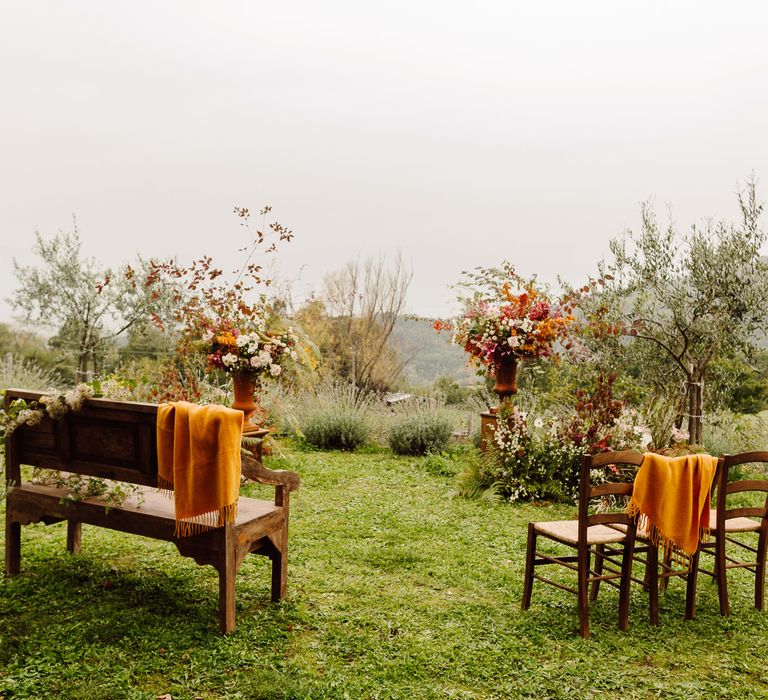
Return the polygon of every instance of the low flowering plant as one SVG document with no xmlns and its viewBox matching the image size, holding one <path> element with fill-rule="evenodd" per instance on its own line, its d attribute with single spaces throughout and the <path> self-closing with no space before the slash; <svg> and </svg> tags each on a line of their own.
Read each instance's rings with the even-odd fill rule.
<svg viewBox="0 0 768 700">
<path fill-rule="evenodd" d="M 453 342 L 463 347 L 473 361 L 492 370 L 505 355 L 520 358 L 546 358 L 552 355 L 555 342 L 565 340 L 569 327 L 574 319 L 567 302 L 553 300 L 544 289 L 537 287 L 535 278 L 526 279 L 518 275 L 509 263 L 504 263 L 502 269 L 481 270 L 477 273 L 467 274 L 459 286 L 472 289 L 471 296 L 459 297 L 464 309 L 458 320 L 448 322 L 440 321 L 435 323 L 436 330 L 453 330 Z"/>
</svg>

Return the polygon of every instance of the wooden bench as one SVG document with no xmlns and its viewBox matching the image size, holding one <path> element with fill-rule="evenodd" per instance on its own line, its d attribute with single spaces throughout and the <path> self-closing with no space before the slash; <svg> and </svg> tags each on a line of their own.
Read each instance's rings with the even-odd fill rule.
<svg viewBox="0 0 768 700">
<path fill-rule="evenodd" d="M 35 426 L 24 425 L 17 428 L 6 442 L 6 520 L 5 573 L 12 576 L 20 572 L 21 546 L 21 527 L 25 524 L 67 522 L 67 549 L 74 554 L 80 551 L 82 523 L 172 542 L 182 555 L 193 558 L 198 564 L 212 565 L 219 573 L 219 619 L 221 631 L 226 634 L 235 630 L 235 576 L 247 554 L 254 553 L 268 556 L 272 562 L 271 596 L 273 601 L 281 600 L 286 594 L 289 505 L 290 492 L 299 487 L 299 476 L 294 472 L 268 470 L 261 463 L 261 440 L 251 440 L 251 455 L 243 453 L 242 474 L 250 479 L 275 486 L 275 502 L 239 497 L 236 523 L 183 539 L 174 536 L 175 523 L 173 499 L 157 493 L 156 405 L 89 398 L 79 411 L 67 413 L 62 419 L 53 420 L 47 417 Z M 31 483 L 22 479 L 21 465 L 30 465 L 139 485 L 143 499 L 132 493 L 120 506 L 105 508 L 105 502 L 97 498 L 73 501 L 64 499 L 65 491 L 54 486 Z M 41 393 L 9 388 L 5 397 L 6 408 L 14 399 L 39 400 Z"/>
</svg>

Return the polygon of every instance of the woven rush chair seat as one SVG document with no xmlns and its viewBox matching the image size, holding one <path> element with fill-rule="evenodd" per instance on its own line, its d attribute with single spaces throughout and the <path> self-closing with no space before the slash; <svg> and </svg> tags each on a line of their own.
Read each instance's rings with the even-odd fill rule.
<svg viewBox="0 0 768 700">
<path fill-rule="evenodd" d="M 731 519 L 725 520 L 725 531 L 734 533 L 739 532 L 759 532 L 761 525 L 761 521 L 745 517 L 737 517 Z M 710 509 L 710 534 L 714 535 L 717 530 L 717 509 Z"/>
<path fill-rule="evenodd" d="M 578 544 L 579 524 L 578 520 L 564 521 L 536 522 L 534 525 L 538 533 L 559 541 L 574 545 Z M 587 544 L 590 545 L 619 543 L 624 541 L 626 536 L 626 525 L 624 531 L 604 525 L 595 525 L 587 528 Z"/>
</svg>

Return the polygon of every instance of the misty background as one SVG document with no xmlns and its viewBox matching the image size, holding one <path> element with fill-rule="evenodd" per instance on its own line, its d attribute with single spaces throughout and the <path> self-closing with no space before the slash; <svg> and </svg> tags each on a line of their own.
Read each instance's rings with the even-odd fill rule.
<svg viewBox="0 0 768 700">
<path fill-rule="evenodd" d="M 273 274 L 292 285 L 295 302 L 320 289 L 323 276 L 353 258 L 401 253 L 414 272 L 406 310 L 429 317 L 451 313 L 451 286 L 465 269 L 511 260 L 523 274 L 581 283 L 608 252 L 607 241 L 639 222 L 639 202 L 653 197 L 661 217 L 668 202 L 681 230 L 705 217 L 738 219 L 735 189 L 754 171 L 763 200 L 768 162 L 768 47 L 764 38 L 768 9 L 763 3 L 675 2 L 620 3 L 396 2 L 375 4 L 333 1 L 324 3 L 190 2 L 4 2 L 0 30 L 0 299 L 0 322 L 12 318 L 6 299 L 17 290 L 11 260 L 31 264 L 35 229 L 47 237 L 71 228 L 76 215 L 85 254 L 113 267 L 134 258 L 176 255 L 183 261 L 208 253 L 229 268 L 240 265 L 238 249 L 249 242 L 232 207 L 273 205 L 273 218 L 294 230 L 295 240 L 280 251 Z"/>
</svg>

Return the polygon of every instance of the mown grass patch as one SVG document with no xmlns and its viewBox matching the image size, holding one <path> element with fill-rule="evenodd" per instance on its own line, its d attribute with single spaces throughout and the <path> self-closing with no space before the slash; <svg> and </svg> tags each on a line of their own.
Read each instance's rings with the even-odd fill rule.
<svg viewBox="0 0 768 700">
<path fill-rule="evenodd" d="M 214 570 L 180 557 L 173 546 L 85 526 L 82 555 L 71 558 L 64 549 L 65 531 L 63 525 L 24 527 L 21 576 L 0 582 L 0 696 L 6 698 L 152 698 L 168 692 L 175 698 L 693 698 L 768 698 L 764 659 L 768 650 L 768 615 L 751 608 L 751 578 L 737 573 L 732 579 L 732 617 L 720 618 L 714 583 L 701 576 L 698 619 L 684 622 L 684 586 L 675 580 L 661 597 L 661 625 L 655 629 L 647 623 L 647 599 L 640 589 L 633 593 L 630 632 L 616 630 L 617 595 L 607 588 L 592 609 L 592 639 L 578 638 L 575 597 L 551 587 L 535 586 L 531 610 L 519 612 L 527 520 L 570 517 L 575 509 L 566 505 L 509 505 L 453 498 L 453 478 L 424 468 L 419 459 L 394 457 L 384 452 L 361 454 L 292 451 L 284 445 L 284 458 L 271 460 L 271 467 L 296 469 L 302 476 L 302 488 L 292 498 L 288 600 L 278 606 L 269 602 L 269 562 L 261 557 L 248 557 L 237 579 L 237 633 L 221 638 L 216 626 L 217 580 Z M 263 488 L 247 485 L 245 493 L 263 496 Z"/>
</svg>

